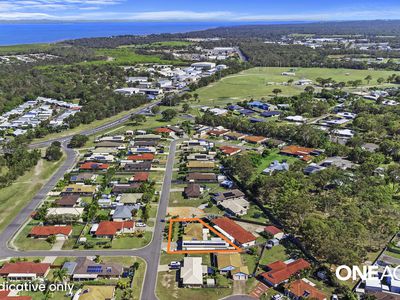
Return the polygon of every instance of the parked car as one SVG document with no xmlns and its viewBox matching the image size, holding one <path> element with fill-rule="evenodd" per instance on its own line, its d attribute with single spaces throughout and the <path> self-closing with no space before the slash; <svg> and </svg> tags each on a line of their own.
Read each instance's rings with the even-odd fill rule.
<svg viewBox="0 0 400 300">
<path fill-rule="evenodd" d="M 275 300 L 279 300 L 283 298 L 284 297 L 280 294 L 277 294 L 273 296 L 272 299 Z"/>
<path fill-rule="evenodd" d="M 145 223 L 137 222 L 135 226 L 138 227 L 146 227 L 146 224 Z"/>
<path fill-rule="evenodd" d="M 181 265 L 182 264 L 178 261 L 172 261 L 169 265 L 170 269 L 180 269 Z"/>
</svg>

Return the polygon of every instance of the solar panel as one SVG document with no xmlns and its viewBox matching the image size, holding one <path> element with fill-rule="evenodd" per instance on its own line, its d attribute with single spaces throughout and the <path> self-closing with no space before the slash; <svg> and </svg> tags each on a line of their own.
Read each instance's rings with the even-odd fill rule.
<svg viewBox="0 0 400 300">
<path fill-rule="evenodd" d="M 90 273 L 101 273 L 102 271 L 102 266 L 88 266 L 87 268 L 87 272 Z"/>
</svg>

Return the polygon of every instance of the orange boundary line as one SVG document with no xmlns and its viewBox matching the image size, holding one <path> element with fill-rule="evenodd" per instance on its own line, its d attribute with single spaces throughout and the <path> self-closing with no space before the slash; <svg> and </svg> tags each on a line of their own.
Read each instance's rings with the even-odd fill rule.
<svg viewBox="0 0 400 300">
<path fill-rule="evenodd" d="M 233 243 L 226 237 L 222 234 L 199 218 L 177 218 L 169 220 L 169 231 L 168 235 L 167 254 L 199 254 L 220 253 L 235 253 L 242 252 L 242 249 Z M 171 250 L 172 235 L 173 225 L 174 222 L 198 222 L 210 230 L 225 241 L 230 245 L 236 249 L 218 250 L 174 250 L 176 251 Z"/>
</svg>

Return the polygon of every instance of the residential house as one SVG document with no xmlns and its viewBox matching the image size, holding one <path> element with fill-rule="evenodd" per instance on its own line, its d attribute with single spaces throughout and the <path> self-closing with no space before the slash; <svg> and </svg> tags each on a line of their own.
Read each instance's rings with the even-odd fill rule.
<svg viewBox="0 0 400 300">
<path fill-rule="evenodd" d="M 16 293 L 9 290 L 1 290 L 0 293 L 0 299 L 3 300 L 32 300 L 32 297 L 30 296 L 19 296 L 15 295 Z"/>
<path fill-rule="evenodd" d="M 227 156 L 232 156 L 237 154 L 241 152 L 241 148 L 230 146 L 222 146 L 219 148 L 221 152 Z"/>
<path fill-rule="evenodd" d="M 280 151 L 280 154 L 297 157 L 305 161 L 310 161 L 311 159 L 311 155 L 313 155 L 318 156 L 321 152 L 321 151 L 311 148 L 302 147 L 293 145 L 289 145 L 291 146 L 287 146 L 283 147 Z"/>
<path fill-rule="evenodd" d="M 314 164 L 316 163 L 313 163 L 308 166 L 304 168 L 303 173 L 306 175 L 310 175 L 321 171 L 327 168 L 323 167 L 325 166 Z"/>
<path fill-rule="evenodd" d="M 126 159 L 133 161 L 153 161 L 155 156 L 153 153 L 142 153 L 140 154 L 132 155 L 128 156 L 128 158 Z"/>
<path fill-rule="evenodd" d="M 225 136 L 224 135 L 229 132 L 229 130 L 225 129 L 213 129 L 211 130 L 210 130 L 206 133 L 210 136 L 217 137 Z"/>
<path fill-rule="evenodd" d="M 75 194 L 83 196 L 93 196 L 96 192 L 97 191 L 96 187 L 91 185 L 77 184 L 71 184 L 67 186 L 61 191 L 61 195 L 71 195 Z"/>
<path fill-rule="evenodd" d="M 282 230 L 272 225 L 268 226 L 267 225 L 264 229 L 264 232 L 268 234 L 270 236 L 275 239 L 281 240 L 284 236 L 284 234 Z"/>
<path fill-rule="evenodd" d="M 71 215 L 77 217 L 81 217 L 84 211 L 84 208 L 78 207 L 50 207 L 47 212 L 47 213 L 46 217 L 55 216 Z"/>
<path fill-rule="evenodd" d="M 117 222 L 121 222 L 131 220 L 133 215 L 132 212 L 134 210 L 138 210 L 140 207 L 140 205 L 126 205 L 122 206 L 117 206 L 115 210 L 112 215 L 112 220 Z"/>
<path fill-rule="evenodd" d="M 76 175 L 71 175 L 70 180 L 71 183 L 78 183 L 93 182 L 96 180 L 97 176 L 96 174 L 87 172 L 83 172 L 85 173 L 74 174 Z"/>
<path fill-rule="evenodd" d="M 123 172 L 145 171 L 150 171 L 152 164 L 150 161 L 140 161 L 138 162 L 127 163 L 121 164 Z"/>
<path fill-rule="evenodd" d="M 263 170 L 262 173 L 265 174 L 272 175 L 272 173 L 282 171 L 288 171 L 289 169 L 289 164 L 285 161 L 284 160 L 281 164 L 279 161 L 275 160 L 270 165 L 270 166 Z"/>
<path fill-rule="evenodd" d="M 249 247 L 255 245 L 256 237 L 250 232 L 246 230 L 242 227 L 230 219 L 225 217 L 217 218 L 211 221 L 216 225 L 213 227 L 223 234 L 233 242 L 242 247 Z"/>
<path fill-rule="evenodd" d="M 21 262 L 17 262 L 13 263 L 7 262 L 4 264 L 0 270 L 0 275 L 8 280 L 28 280 L 33 281 L 39 278 L 45 278 L 50 270 L 50 263 L 39 263 L 27 262 L 23 261 Z"/>
<path fill-rule="evenodd" d="M 134 174 L 129 180 L 130 183 L 135 182 L 147 182 L 149 178 L 149 173 L 147 172 L 138 172 Z"/>
<path fill-rule="evenodd" d="M 268 118 L 281 115 L 283 113 L 279 111 L 266 111 L 264 112 L 263 112 L 259 115 L 266 118 Z"/>
<path fill-rule="evenodd" d="M 215 162 L 205 161 L 188 161 L 187 163 L 187 167 L 189 172 L 209 171 L 209 172 L 213 171 L 216 165 Z"/>
<path fill-rule="evenodd" d="M 255 144 L 259 144 L 263 143 L 267 141 L 267 138 L 262 136 L 246 136 L 242 139 L 245 141 L 249 143 Z"/>
<path fill-rule="evenodd" d="M 251 101 L 253 102 L 249 102 L 248 105 L 249 107 L 256 108 L 264 110 L 269 110 L 270 108 L 270 104 L 265 103 L 258 101 Z"/>
<path fill-rule="evenodd" d="M 180 270 L 180 281 L 183 286 L 188 287 L 203 287 L 203 275 L 207 273 L 207 266 L 202 264 L 202 257 L 184 257 L 183 266 Z"/>
<path fill-rule="evenodd" d="M 270 286 L 276 287 L 280 284 L 288 281 L 290 277 L 306 269 L 310 268 L 310 264 L 302 258 L 297 260 L 290 260 L 285 262 L 281 261 L 277 261 L 270 264 L 266 265 L 268 271 L 260 274 L 261 279 Z"/>
<path fill-rule="evenodd" d="M 34 226 L 31 230 L 29 234 L 30 237 L 37 238 L 47 238 L 51 236 L 56 236 L 56 238 L 61 239 L 67 239 L 70 235 L 72 232 L 72 226 Z"/>
<path fill-rule="evenodd" d="M 190 182 L 205 183 L 216 183 L 217 181 L 217 175 L 213 173 L 202 173 L 192 172 L 194 173 L 189 173 L 186 177 L 186 181 Z"/>
<path fill-rule="evenodd" d="M 247 135 L 237 132 L 229 132 L 224 135 L 224 137 L 225 139 L 230 140 L 241 140 Z"/>
<path fill-rule="evenodd" d="M 86 162 L 82 164 L 81 164 L 79 168 L 79 170 L 84 171 L 104 171 L 108 170 L 109 167 L 110 169 L 110 165 L 108 164 L 99 163 L 95 162 Z"/>
<path fill-rule="evenodd" d="M 201 196 L 201 192 L 200 185 L 198 184 L 192 183 L 190 183 L 184 188 L 184 192 L 183 193 L 186 198 L 190 199 L 194 198 L 198 198 Z"/>
<path fill-rule="evenodd" d="M 165 135 L 171 136 L 173 132 L 171 129 L 164 127 L 158 127 L 160 128 L 156 128 L 153 130 L 156 134 Z"/>
<path fill-rule="evenodd" d="M 128 193 L 133 191 L 139 188 L 142 184 L 138 182 L 133 182 L 135 183 L 123 184 L 114 184 L 111 191 L 112 194 L 117 194 Z"/>
<path fill-rule="evenodd" d="M 80 202 L 81 199 L 79 195 L 66 195 L 55 201 L 55 204 L 60 207 L 72 207 L 79 206 Z"/>
<path fill-rule="evenodd" d="M 80 281 L 102 279 L 119 279 L 122 275 L 124 271 L 124 267 L 116 263 L 97 263 L 85 257 L 78 257 L 75 262 L 70 262 L 64 264 L 63 267 L 65 269 L 72 275 L 72 279 Z"/>
<path fill-rule="evenodd" d="M 249 271 L 247 266 L 243 264 L 240 253 L 218 253 L 215 257 L 217 267 L 221 274 L 227 274 L 231 276 L 233 280 L 247 280 L 249 275 Z"/>
<path fill-rule="evenodd" d="M 315 287 L 315 284 L 305 279 L 298 279 L 286 285 L 285 286 L 285 295 L 294 300 L 312 299 L 315 300 L 327 300 L 327 296 L 322 292 Z"/>
<path fill-rule="evenodd" d="M 245 197 L 245 194 L 241 191 L 237 189 L 233 189 L 235 190 L 231 190 L 218 193 L 217 195 L 213 197 L 213 199 L 218 205 L 222 202 L 228 200 L 234 200 L 241 199 Z"/>
<path fill-rule="evenodd" d="M 101 221 L 98 225 L 96 229 L 94 234 L 96 237 L 103 238 L 112 238 L 116 235 L 126 233 L 132 233 L 134 230 L 134 221 L 130 220 L 132 221 L 124 221 L 120 222 L 112 221 Z"/>
<path fill-rule="evenodd" d="M 158 141 L 162 138 L 161 135 L 151 134 L 147 134 L 143 135 L 140 135 L 136 136 L 134 140 L 135 142 L 140 141 L 151 141 L 160 142 Z"/>
</svg>

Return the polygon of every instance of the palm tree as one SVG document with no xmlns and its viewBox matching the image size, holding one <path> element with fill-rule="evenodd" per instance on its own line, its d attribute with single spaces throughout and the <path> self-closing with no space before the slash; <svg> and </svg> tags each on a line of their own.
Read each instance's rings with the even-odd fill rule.
<svg viewBox="0 0 400 300">
<path fill-rule="evenodd" d="M 372 76 L 371 75 L 367 75 L 365 78 L 365 81 L 366 79 L 368 86 L 371 80 L 372 80 Z"/>
<path fill-rule="evenodd" d="M 64 282 L 65 280 L 68 276 L 67 270 L 63 268 L 61 268 L 59 269 L 55 271 L 54 271 L 53 275 L 55 279 L 61 281 L 59 282 Z"/>
</svg>

